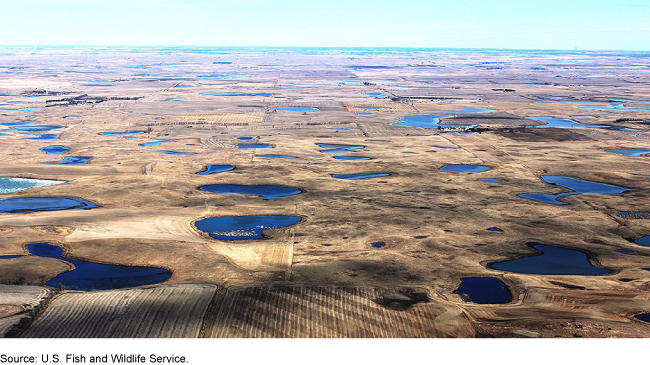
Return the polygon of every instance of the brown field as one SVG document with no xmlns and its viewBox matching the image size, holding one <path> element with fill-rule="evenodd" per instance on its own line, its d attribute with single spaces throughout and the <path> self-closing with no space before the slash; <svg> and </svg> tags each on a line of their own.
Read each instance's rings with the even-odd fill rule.
<svg viewBox="0 0 650 365">
<path fill-rule="evenodd" d="M 0 64 L 24 67 L 20 73 L 0 65 L 0 95 L 0 123 L 34 120 L 41 125 L 63 125 L 57 140 L 34 140 L 14 131 L 0 137 L 0 176 L 64 180 L 69 183 L 9 193 L 1 198 L 60 196 L 78 197 L 100 206 L 94 209 L 11 214 L 0 213 L 0 255 L 24 255 L 0 260 L 1 282 L 13 291 L 0 291 L 0 333 L 33 337 L 650 337 L 650 325 L 632 317 L 649 311 L 650 248 L 632 242 L 650 233 L 649 155 L 634 157 L 604 151 L 611 148 L 648 148 L 650 112 L 629 109 L 650 109 L 650 97 L 650 74 L 634 56 L 602 54 L 495 54 L 459 52 L 349 54 L 337 51 L 310 54 L 277 52 L 212 53 L 139 51 L 131 53 L 70 50 L 35 51 L 11 49 Z M 69 262 L 30 255 L 25 245 L 43 241 L 62 246 L 67 258 L 108 264 L 165 268 L 174 274 L 164 283 L 137 288 L 83 292 L 44 287 L 47 281 L 74 268 Z M 518 274 L 488 268 L 489 263 L 535 254 L 528 241 L 589 252 L 592 264 L 613 270 L 604 276 Z M 299 224 L 265 231 L 265 239 L 230 241 L 213 239 L 193 226 L 201 217 L 292 214 L 303 218 Z M 581 194 L 561 198 L 567 205 L 550 205 L 516 196 L 523 193 L 561 193 L 569 190 L 543 182 L 542 175 L 561 175 L 630 188 L 621 194 Z M 462 277 L 499 277 L 514 297 L 508 304 L 481 304 L 465 301 L 455 292 Z M 486 113 L 458 113 L 440 124 L 483 126 L 478 134 L 454 134 L 460 130 L 398 126 L 404 116 L 434 114 L 466 107 L 492 109 Z M 303 190 L 301 194 L 276 198 L 200 191 L 199 186 L 214 184 L 283 185 Z M 568 119 L 576 115 L 594 116 L 573 121 L 633 129 L 522 127 L 544 124 L 525 117 L 548 116 Z M 315 143 L 365 145 L 344 155 L 371 157 L 366 161 L 337 160 Z M 472 174 L 439 171 L 447 164 L 474 164 L 492 167 L 489 171 Z M 340 180 L 330 174 L 385 172 L 391 176 L 360 180 Z M 45 165 L 68 156 L 92 156 L 90 163 L 77 166 Z M 209 164 L 233 164 L 235 170 L 209 175 L 195 175 Z M 607 104 L 623 98 L 625 108 L 587 111 L 581 105 Z M 63 144 L 71 150 L 63 155 L 44 154 L 40 147 Z M 85 95 L 106 99 L 65 104 L 51 101 Z M 295 112 L 272 109 L 286 106 L 320 108 L 318 112 Z M 98 133 L 142 130 L 134 139 Z M 273 148 L 238 149 L 238 143 L 270 144 Z M 202 93 L 271 93 L 267 96 L 206 95 Z M 291 155 L 296 159 L 265 159 L 264 154 Z M 156 150 L 195 152 L 191 155 L 166 155 Z M 157 141 L 175 141 L 155 146 L 138 145 Z M 107 66 L 98 72 L 89 61 Z M 488 68 L 486 62 L 498 62 L 498 69 Z M 624 217 L 619 211 L 639 212 Z M 380 240 L 386 247 L 371 247 Z M 504 232 L 486 231 L 497 226 Z"/>
</svg>

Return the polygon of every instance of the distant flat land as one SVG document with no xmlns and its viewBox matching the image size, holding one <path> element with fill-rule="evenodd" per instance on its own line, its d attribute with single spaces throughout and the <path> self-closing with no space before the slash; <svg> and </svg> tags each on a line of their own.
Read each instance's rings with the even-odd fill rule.
<svg viewBox="0 0 650 365">
<path fill-rule="evenodd" d="M 17 337 L 650 337 L 650 325 L 634 316 L 649 312 L 650 248 L 634 241 L 650 234 L 650 155 L 630 156 L 607 149 L 650 149 L 650 53 L 442 50 L 155 48 L 15 48 L 0 51 L 0 124 L 0 176 L 60 180 L 68 183 L 6 193 L 0 199 L 27 197 L 73 197 L 94 203 L 98 208 L 0 214 L 0 335 Z M 66 259 L 102 264 L 164 268 L 173 276 L 157 284 L 84 291 L 53 284 L 50 280 L 78 268 L 68 260 L 29 253 L 28 244 L 45 242 L 61 247 Z M 583 264 L 610 270 L 604 276 L 527 274 L 493 269 L 491 263 L 543 254 L 533 244 L 563 247 L 584 258 Z M 290 215 L 302 218 L 299 223 L 281 228 L 262 226 L 263 239 L 223 239 L 251 235 L 252 229 L 223 228 L 217 240 L 195 226 L 203 218 L 249 215 Z M 456 291 L 465 277 L 498 277 L 513 297 L 509 303 L 481 304 Z M 573 190 L 544 182 L 543 176 L 562 176 L 625 188 L 625 192 L 568 194 L 551 204 L 518 196 L 531 193 L 562 194 Z M 299 189 L 301 194 L 279 197 L 208 192 L 198 188 L 208 184 L 275 185 Z M 440 171 L 444 165 L 480 165 L 491 169 L 475 173 Z M 389 174 L 366 179 L 346 180 L 331 175 L 361 173 Z M 233 170 L 197 176 L 208 165 L 234 165 Z M 53 164 L 69 156 L 93 158 L 82 165 Z M 70 149 L 62 154 L 47 154 L 39 149 L 56 144 Z M 539 117 L 559 118 L 562 126 L 549 128 Z M 33 130 L 29 126 L 62 126 L 51 130 Z M 343 155 L 370 159 L 339 159 Z M 245 144 L 268 145 L 247 149 Z"/>
</svg>

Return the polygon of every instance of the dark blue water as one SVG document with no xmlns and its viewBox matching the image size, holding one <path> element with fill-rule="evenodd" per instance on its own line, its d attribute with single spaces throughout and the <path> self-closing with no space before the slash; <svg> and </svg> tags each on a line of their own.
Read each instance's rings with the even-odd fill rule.
<svg viewBox="0 0 650 365">
<path fill-rule="evenodd" d="M 41 140 L 53 140 L 58 139 L 59 135 L 57 134 L 42 134 L 37 137 L 29 138 L 26 139 Z"/>
<path fill-rule="evenodd" d="M 565 187 L 574 191 L 571 192 L 555 194 L 531 193 L 519 194 L 518 196 L 523 198 L 530 199 L 550 204 L 561 205 L 565 205 L 569 203 L 556 200 L 561 197 L 585 193 L 612 194 L 616 194 L 631 190 L 623 187 L 577 179 L 565 176 L 542 176 L 542 178 L 545 182 Z"/>
<path fill-rule="evenodd" d="M 645 246 L 650 247 L 650 235 L 646 236 L 636 239 L 634 242 L 643 246 Z"/>
<path fill-rule="evenodd" d="M 621 253 L 630 254 L 634 253 L 634 251 L 630 249 L 622 249 L 624 248 L 616 250 Z"/>
<path fill-rule="evenodd" d="M 649 322 L 650 324 L 650 313 L 642 313 L 634 316 L 634 318 L 645 322 Z"/>
<path fill-rule="evenodd" d="M 157 152 L 172 155 L 192 155 L 196 153 L 194 152 L 184 152 L 165 150 L 158 150 L 154 152 Z"/>
<path fill-rule="evenodd" d="M 497 227 L 491 227 L 487 229 L 488 231 L 497 232 L 503 232 L 503 230 Z"/>
<path fill-rule="evenodd" d="M 498 278 L 490 277 L 466 277 L 461 279 L 461 285 L 452 293 L 460 295 L 463 301 L 476 303 L 479 304 L 504 304 L 512 301 L 512 296 L 506 284 Z"/>
<path fill-rule="evenodd" d="M 32 125 L 28 126 L 17 126 L 11 129 L 8 129 L 2 132 L 45 132 L 58 129 L 62 129 L 66 127 L 62 126 L 54 125 L 41 125 L 37 126 Z"/>
<path fill-rule="evenodd" d="M 381 241 L 376 241 L 378 242 L 372 242 L 371 245 L 374 248 L 381 248 L 386 246 L 386 243 Z"/>
<path fill-rule="evenodd" d="M 605 151 L 610 152 L 622 154 L 630 156 L 634 156 L 638 157 L 643 155 L 646 154 L 650 154 L 650 149 L 605 149 Z"/>
<path fill-rule="evenodd" d="M 532 125 L 528 127 L 541 128 L 568 127 L 596 128 L 608 129 L 613 130 L 634 130 L 627 128 L 613 126 L 590 124 L 583 124 L 572 120 L 560 118 L 550 117 L 525 117 L 528 119 L 546 122 L 548 124 L 540 125 Z"/>
<path fill-rule="evenodd" d="M 366 146 L 360 145 L 352 145 L 338 144 L 320 143 L 316 143 L 319 147 L 327 149 L 338 149 L 347 150 L 362 149 Z"/>
<path fill-rule="evenodd" d="M 263 148 L 272 148 L 272 146 L 267 144 L 239 144 L 236 146 L 240 149 L 244 149 Z"/>
<path fill-rule="evenodd" d="M 102 132 L 98 134 L 101 135 L 107 135 L 111 136 L 118 135 L 125 135 L 142 134 L 145 132 L 141 131 L 137 131 L 131 130 L 133 131 L 119 132 Z"/>
<path fill-rule="evenodd" d="M 385 177 L 391 175 L 387 173 L 354 173 L 352 174 L 332 174 L 331 176 L 335 178 L 353 180 L 370 178 L 379 177 Z"/>
<path fill-rule="evenodd" d="M 80 165 L 85 164 L 92 159 L 92 157 L 74 156 L 66 156 L 63 160 L 56 162 L 48 163 L 44 163 L 42 164 L 51 165 Z"/>
<path fill-rule="evenodd" d="M 37 122 L 35 121 L 31 121 L 27 120 L 29 121 L 16 122 L 10 123 L 1 123 L 1 125 L 8 126 L 24 126 L 37 124 Z"/>
<path fill-rule="evenodd" d="M 202 186 L 198 189 L 215 193 L 232 193 L 252 195 L 256 195 L 264 197 L 281 197 L 299 194 L 301 190 L 295 188 L 271 185 L 248 185 L 226 184 L 214 184 Z"/>
<path fill-rule="evenodd" d="M 267 97 L 275 95 L 272 93 L 251 93 L 229 92 L 204 92 L 206 93 L 201 93 L 201 95 L 214 96 L 254 96 Z"/>
<path fill-rule="evenodd" d="M 142 143 L 138 144 L 140 146 L 145 147 L 150 146 L 159 145 L 167 143 L 172 143 L 177 142 L 174 140 L 167 140 L 163 141 L 158 141 Z"/>
<path fill-rule="evenodd" d="M 592 265 L 587 254 L 577 250 L 541 244 L 533 244 L 531 247 L 543 253 L 540 255 L 524 257 L 506 261 L 493 263 L 489 264 L 488 267 L 498 270 L 512 272 L 530 274 L 553 275 L 587 275 L 592 276 L 609 274 L 610 270 L 602 268 Z"/>
<path fill-rule="evenodd" d="M 40 211 L 51 211 L 75 209 L 88 209 L 97 208 L 98 206 L 90 202 L 78 198 L 68 197 L 18 197 L 0 200 L 0 213 L 32 213 Z"/>
<path fill-rule="evenodd" d="M 430 129 L 458 127 L 453 125 L 440 125 L 440 119 L 447 118 L 453 118 L 453 115 L 412 115 L 401 118 L 402 122 L 394 125 L 401 126 L 409 126 Z"/>
<path fill-rule="evenodd" d="M 317 112 L 321 111 L 317 108 L 309 107 L 274 107 L 269 109 L 272 109 L 270 110 L 286 111 L 305 112 Z"/>
<path fill-rule="evenodd" d="M 45 283 L 51 287 L 60 287 L 67 290 L 82 290 L 86 291 L 116 289 L 161 283 L 169 279 L 173 275 L 170 271 L 161 268 L 114 265 L 75 260 L 62 257 L 63 251 L 61 247 L 44 243 L 27 244 L 28 251 L 35 256 L 57 258 L 72 264 L 76 267 L 72 270 L 58 275 Z"/>
<path fill-rule="evenodd" d="M 206 175 L 233 170 L 236 167 L 233 165 L 228 165 L 210 164 L 212 165 L 207 165 L 206 170 L 201 172 L 196 173 L 196 174 L 201 175 Z"/>
<path fill-rule="evenodd" d="M 266 230 L 280 228 L 299 223 L 303 219 L 299 216 L 281 215 L 250 215 L 248 216 L 227 216 L 206 218 L 196 221 L 195 225 L 200 230 L 209 234 L 213 238 L 224 240 L 264 239 L 262 232 Z"/>
<path fill-rule="evenodd" d="M 371 160 L 371 158 L 370 157 L 354 156 L 335 156 L 334 159 L 347 160 Z"/>
<path fill-rule="evenodd" d="M 0 259 L 10 259 L 14 258 L 23 257 L 23 255 L 2 255 L 1 257 L 0 255 Z"/>
<path fill-rule="evenodd" d="M 297 158 L 295 156 L 283 155 L 270 154 L 266 154 L 264 155 L 258 155 L 255 157 L 266 158 L 271 158 L 288 159 L 293 159 Z"/>
<path fill-rule="evenodd" d="M 458 164 L 452 165 L 445 165 L 438 170 L 442 171 L 449 172 L 474 173 L 483 172 L 492 169 L 487 166 L 476 165 Z"/>
<path fill-rule="evenodd" d="M 50 146 L 39 149 L 47 154 L 62 154 L 67 152 L 70 150 L 67 147 L 58 145 L 53 145 L 55 146 Z"/>
<path fill-rule="evenodd" d="M 482 181 L 485 181 L 483 182 L 492 183 L 500 183 L 503 181 L 496 179 L 487 179 Z"/>
<path fill-rule="evenodd" d="M 238 140 L 246 141 L 250 141 L 254 140 L 254 138 L 250 136 L 240 136 L 242 137 L 237 137 Z"/>
</svg>

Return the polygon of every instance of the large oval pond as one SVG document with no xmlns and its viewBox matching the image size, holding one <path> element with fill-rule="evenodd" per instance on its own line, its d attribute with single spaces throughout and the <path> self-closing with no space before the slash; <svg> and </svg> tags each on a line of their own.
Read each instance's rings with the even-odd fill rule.
<svg viewBox="0 0 650 365">
<path fill-rule="evenodd" d="M 464 301 L 469 302 L 473 302 L 479 304 L 504 304 L 512 301 L 512 296 L 506 284 L 498 278 L 490 277 L 466 277 L 461 279 L 461 285 L 452 293 L 459 294 Z"/>
<path fill-rule="evenodd" d="M 263 197 L 281 197 L 299 194 L 301 190 L 295 188 L 271 185 L 247 185 L 225 184 L 214 184 L 202 186 L 198 189 L 215 193 L 231 193 L 253 195 L 257 195 Z"/>
<path fill-rule="evenodd" d="M 438 170 L 442 171 L 449 172 L 474 173 L 483 172 L 492 169 L 487 166 L 476 165 L 460 164 L 453 164 L 451 165 L 445 165 Z"/>
<path fill-rule="evenodd" d="M 27 244 L 28 251 L 33 255 L 42 257 L 57 258 L 74 265 L 74 269 L 60 274 L 45 283 L 47 286 L 69 290 L 82 290 L 86 291 L 116 289 L 161 283 L 169 279 L 173 275 L 170 271 L 161 268 L 133 266 L 114 265 L 75 260 L 62 257 L 63 253 L 61 247 L 45 243 Z"/>
<path fill-rule="evenodd" d="M 492 263 L 487 266 L 490 268 L 503 271 L 528 274 L 553 275 L 579 275 L 592 276 L 605 275 L 611 273 L 611 270 L 596 266 L 591 263 L 587 254 L 578 250 L 548 245 L 531 243 L 529 246 L 536 250 L 541 252 L 541 254 L 505 261 Z"/>
<path fill-rule="evenodd" d="M 55 146 L 50 146 L 39 149 L 47 154 L 61 154 L 65 153 L 69 151 L 69 148 L 64 146 L 58 145 L 53 145 Z"/>
<path fill-rule="evenodd" d="M 266 230 L 281 228 L 299 223 L 302 219 L 301 217 L 288 215 L 249 215 L 247 216 L 226 216 L 205 218 L 195 222 L 195 226 L 200 230 L 207 233 L 213 238 L 224 240 L 264 239 L 262 232 Z"/>
<path fill-rule="evenodd" d="M 32 213 L 42 211 L 52 211 L 76 209 L 88 209 L 97 208 L 98 206 L 88 201 L 72 197 L 17 197 L 0 200 L 0 213 Z"/>
</svg>

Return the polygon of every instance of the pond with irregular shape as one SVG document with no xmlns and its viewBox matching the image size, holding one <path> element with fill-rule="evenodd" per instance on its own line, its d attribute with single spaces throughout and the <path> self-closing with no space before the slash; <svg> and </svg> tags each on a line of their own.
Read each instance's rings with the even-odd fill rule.
<svg viewBox="0 0 650 365">
<path fill-rule="evenodd" d="M 138 144 L 140 146 L 144 147 L 157 145 L 177 142 L 174 140 L 166 140 L 164 141 L 158 141 L 142 143 Z"/>
<path fill-rule="evenodd" d="M 92 157 L 76 156 L 66 156 L 68 157 L 64 157 L 64 159 L 57 162 L 46 162 L 42 164 L 51 165 L 66 165 L 70 166 L 75 165 L 80 165 L 85 164 L 92 159 Z"/>
<path fill-rule="evenodd" d="M 649 235 L 647 236 L 645 236 L 637 239 L 633 242 L 640 245 L 650 247 L 650 235 Z"/>
<path fill-rule="evenodd" d="M 246 149 L 265 148 L 272 148 L 272 146 L 267 144 L 239 144 L 237 145 L 238 149 Z"/>
<path fill-rule="evenodd" d="M 52 146 L 44 147 L 39 149 L 47 154 L 61 154 L 65 153 L 69 151 L 69 148 L 64 146 L 58 145 L 54 145 Z"/>
<path fill-rule="evenodd" d="M 154 152 L 157 152 L 172 155 L 192 155 L 196 153 L 194 152 L 185 152 L 166 150 L 158 150 Z"/>
<path fill-rule="evenodd" d="M 512 296 L 506 284 L 498 278 L 490 277 L 466 277 L 461 279 L 461 285 L 452 293 L 460 295 L 463 301 L 476 303 L 479 304 L 504 304 L 512 301 Z"/>
<path fill-rule="evenodd" d="M 500 262 L 490 263 L 488 267 L 494 269 L 503 271 L 527 274 L 554 275 L 577 275 L 596 276 L 610 274 L 613 271 L 596 266 L 591 263 L 587 254 L 578 250 L 549 245 L 532 243 L 528 245 L 542 254 L 524 257 Z"/>
<path fill-rule="evenodd" d="M 231 193 L 251 195 L 257 195 L 263 197 L 281 197 L 299 194 L 303 191 L 299 189 L 273 185 L 249 185 L 227 184 L 212 184 L 199 187 L 200 190 L 216 193 Z"/>
<path fill-rule="evenodd" d="M 409 116 L 402 117 L 402 122 L 394 124 L 397 126 L 407 126 L 423 128 L 431 129 L 444 128 L 453 128 L 459 126 L 451 125 L 440 125 L 440 120 L 444 118 L 453 118 L 453 115 L 413 115 Z"/>
<path fill-rule="evenodd" d="M 52 211 L 76 209 L 88 209 L 97 208 L 98 206 L 88 201 L 72 197 L 17 197 L 0 200 L 0 213 L 6 213 L 19 214 L 39 212 L 40 211 Z"/>
<path fill-rule="evenodd" d="M 39 140 L 53 140 L 58 139 L 59 135 L 57 134 L 42 134 L 37 137 L 28 138 L 26 139 Z"/>
<path fill-rule="evenodd" d="M 167 280 L 172 276 L 171 272 L 165 269 L 153 267 L 128 266 L 97 263 L 70 259 L 62 257 L 63 253 L 61 247 L 45 243 L 27 244 L 28 251 L 35 256 L 52 258 L 56 258 L 65 261 L 74 265 L 74 269 L 60 274 L 44 284 L 51 287 L 59 287 L 66 290 L 82 290 L 86 291 L 116 289 L 161 283 Z"/>
<path fill-rule="evenodd" d="M 527 127 L 538 128 L 545 128 L 568 127 L 595 128 L 599 128 L 613 130 L 633 131 L 634 129 L 627 128 L 614 126 L 591 124 L 585 124 L 581 123 L 571 120 L 562 118 L 548 117 L 525 117 L 528 119 L 545 122 L 548 124 L 536 125 L 530 125 Z"/>
<path fill-rule="evenodd" d="M 29 189 L 57 185 L 67 183 L 67 181 L 51 180 L 47 180 L 27 178 L 9 177 L 0 177 L 0 194 L 8 194 Z"/>
<path fill-rule="evenodd" d="M 15 126 L 14 128 L 5 130 L 2 132 L 45 132 L 53 130 L 61 129 L 65 128 L 64 126 L 52 125 L 41 125 L 37 126 L 31 125 L 27 125 L 29 126 Z"/>
<path fill-rule="evenodd" d="M 234 169 L 236 167 L 233 165 L 227 165 L 213 164 L 209 164 L 211 165 L 207 165 L 206 170 L 196 173 L 198 175 L 207 175 L 215 173 L 230 171 Z"/>
<path fill-rule="evenodd" d="M 319 112 L 320 110 L 321 109 L 310 107 L 274 107 L 269 109 L 272 109 L 270 110 L 283 111 L 306 112 Z"/>
<path fill-rule="evenodd" d="M 639 157 L 646 154 L 650 154 L 650 149 L 605 149 L 605 151 L 610 152 L 632 156 Z"/>
<path fill-rule="evenodd" d="M 332 174 L 331 176 L 335 178 L 342 179 L 353 180 L 370 178 L 381 177 L 385 177 L 391 175 L 388 173 L 353 173 L 351 174 Z"/>
<path fill-rule="evenodd" d="M 249 215 L 245 216 L 226 216 L 205 218 L 195 222 L 195 226 L 200 230 L 207 233 L 213 238 L 224 240 L 263 239 L 263 231 L 273 229 L 281 228 L 296 224 L 300 222 L 302 218 L 298 216 L 284 215 Z"/>
<path fill-rule="evenodd" d="M 518 194 L 519 197 L 538 201 L 550 204 L 561 205 L 570 204 L 556 199 L 561 197 L 586 193 L 609 194 L 618 194 L 630 190 L 630 189 L 612 185 L 577 179 L 565 176 L 550 176 L 546 175 L 541 177 L 545 182 L 556 185 L 562 186 L 574 191 L 571 192 L 555 194 L 535 193 L 530 193 Z"/>
<path fill-rule="evenodd" d="M 438 169 L 441 171 L 450 172 L 473 173 L 477 173 L 487 171 L 491 169 L 491 167 L 479 165 L 457 164 L 450 165 L 446 165 Z"/>
</svg>

